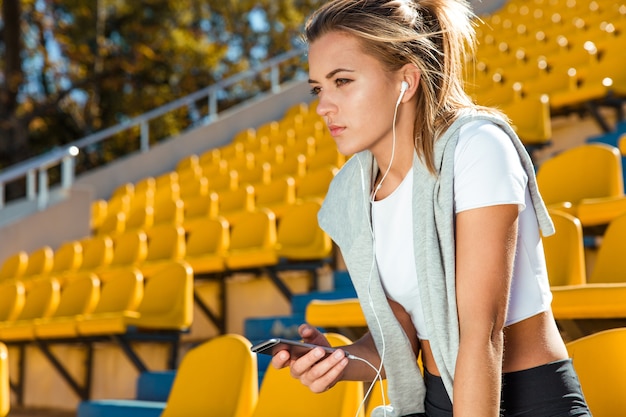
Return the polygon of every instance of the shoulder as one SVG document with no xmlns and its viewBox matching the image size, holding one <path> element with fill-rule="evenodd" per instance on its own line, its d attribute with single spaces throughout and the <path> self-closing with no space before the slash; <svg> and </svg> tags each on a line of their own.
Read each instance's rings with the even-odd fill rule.
<svg viewBox="0 0 626 417">
<path fill-rule="evenodd" d="M 511 137 L 499 126 L 488 120 L 477 120 L 464 125 L 460 132 L 454 156 L 454 182 L 455 204 L 457 212 L 468 209 L 497 204 L 512 203 L 524 206 L 524 195 L 528 179 L 527 175 Z"/>
<path fill-rule="evenodd" d="M 354 155 L 347 161 L 335 175 L 328 188 L 324 202 L 318 216 L 321 225 L 336 218 L 337 213 L 342 212 L 355 203 L 358 199 L 356 194 L 361 195 L 365 192 L 367 186 L 365 177 L 366 167 L 365 158 L 363 158 L 363 162 L 359 159 L 360 155 Z M 366 165 L 371 167 L 371 163 Z"/>
<path fill-rule="evenodd" d="M 466 158 L 473 156 L 481 156 L 482 158 L 503 157 L 519 159 L 514 145 L 509 135 L 502 129 L 501 125 L 497 125 L 491 120 L 473 120 L 465 124 L 460 128 L 457 143 L 455 150 L 455 162 L 459 162 Z"/>
</svg>

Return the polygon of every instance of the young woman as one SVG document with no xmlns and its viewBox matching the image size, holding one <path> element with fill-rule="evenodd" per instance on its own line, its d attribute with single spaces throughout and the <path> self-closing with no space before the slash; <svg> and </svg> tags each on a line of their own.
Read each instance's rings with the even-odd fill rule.
<svg viewBox="0 0 626 417">
<path fill-rule="evenodd" d="M 310 86 L 318 100 L 317 113 L 324 118 L 340 152 L 353 156 L 334 178 L 319 216 L 320 225 L 336 242 L 346 262 L 368 323 L 369 333 L 345 349 L 360 360 L 346 358 L 342 351 L 322 360 L 323 350 L 315 349 L 297 360 L 283 350 L 273 357 L 274 367 L 290 366 L 292 375 L 316 392 L 325 391 L 341 380 L 375 380 L 378 367 L 388 380 L 388 393 L 395 416 L 590 416 L 580 386 L 550 309 L 551 297 L 539 232 L 553 234 L 553 227 L 536 187 L 532 162 L 518 138 L 499 112 L 474 105 L 462 87 L 464 52 L 473 42 L 470 7 L 462 0 L 334 0 L 321 7 L 307 22 Z M 321 332 L 305 324 L 299 330 L 305 342 L 328 345 Z M 416 362 L 420 354 L 424 367 L 423 376 Z"/>
</svg>

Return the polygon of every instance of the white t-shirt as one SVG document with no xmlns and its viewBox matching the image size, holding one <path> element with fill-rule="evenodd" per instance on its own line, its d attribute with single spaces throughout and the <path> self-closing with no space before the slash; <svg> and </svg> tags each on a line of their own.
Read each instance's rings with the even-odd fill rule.
<svg viewBox="0 0 626 417">
<path fill-rule="evenodd" d="M 536 217 L 527 186 L 528 179 L 512 142 L 502 130 L 488 121 L 474 121 L 462 127 L 455 151 L 454 170 L 454 192 L 455 212 L 501 204 L 515 204 L 519 205 L 518 237 L 506 324 L 511 325 L 549 309 L 552 297 L 547 276 L 544 254 Z M 417 281 L 414 252 L 420 248 L 413 248 L 412 191 L 413 174 L 410 170 L 399 186 L 387 198 L 372 202 L 372 219 L 378 268 L 385 291 L 391 299 L 401 304 L 411 317 L 419 338 L 428 341 Z"/>
</svg>

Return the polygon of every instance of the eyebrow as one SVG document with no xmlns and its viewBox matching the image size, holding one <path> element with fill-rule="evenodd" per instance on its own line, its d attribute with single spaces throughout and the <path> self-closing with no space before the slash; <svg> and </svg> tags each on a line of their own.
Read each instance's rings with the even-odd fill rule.
<svg viewBox="0 0 626 417">
<path fill-rule="evenodd" d="M 351 73 L 356 71 L 348 69 L 342 68 L 338 68 L 328 73 L 325 77 L 326 79 L 330 79 L 335 75 L 338 73 L 343 72 L 349 72 Z M 311 83 L 318 83 L 318 82 L 312 79 L 309 79 L 308 82 Z"/>
</svg>

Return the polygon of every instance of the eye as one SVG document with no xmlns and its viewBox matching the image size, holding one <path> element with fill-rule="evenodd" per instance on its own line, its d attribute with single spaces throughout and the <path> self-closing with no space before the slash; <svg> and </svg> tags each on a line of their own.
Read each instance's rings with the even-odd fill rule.
<svg viewBox="0 0 626 417">
<path fill-rule="evenodd" d="M 321 91 L 321 87 L 315 86 L 317 87 L 312 87 L 310 90 L 310 94 L 313 96 L 317 96 L 319 95 Z"/>
<path fill-rule="evenodd" d="M 335 81 L 336 86 L 339 87 L 340 87 L 347 84 L 351 82 L 352 80 L 344 78 L 337 78 Z"/>
</svg>

